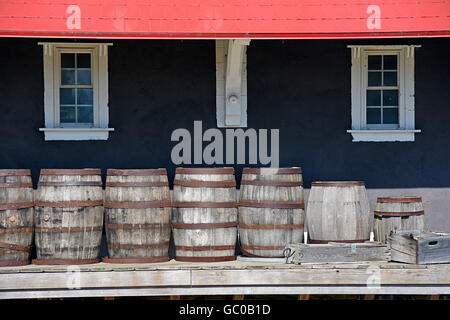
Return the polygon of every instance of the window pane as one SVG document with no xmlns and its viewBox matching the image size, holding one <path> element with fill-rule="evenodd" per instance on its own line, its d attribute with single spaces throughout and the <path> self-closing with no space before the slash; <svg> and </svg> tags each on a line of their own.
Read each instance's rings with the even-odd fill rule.
<svg viewBox="0 0 450 320">
<path fill-rule="evenodd" d="M 61 107 L 60 110 L 60 122 L 63 123 L 72 123 L 76 122 L 75 113 L 75 107 Z"/>
<path fill-rule="evenodd" d="M 383 123 L 386 124 L 398 124 L 398 108 L 384 108 L 383 111 Z"/>
<path fill-rule="evenodd" d="M 381 78 L 381 72 L 368 72 L 368 86 L 380 86 L 382 85 Z"/>
<path fill-rule="evenodd" d="M 397 72 L 384 72 L 383 75 L 383 85 L 386 86 L 397 86 Z"/>
<path fill-rule="evenodd" d="M 397 70 L 397 55 L 384 55 L 383 59 L 384 61 L 384 70 Z"/>
<path fill-rule="evenodd" d="M 381 70 L 381 55 L 369 55 L 368 58 L 368 69 L 371 70 Z"/>
<path fill-rule="evenodd" d="M 75 71 L 73 70 L 63 70 L 65 69 L 61 70 L 61 84 L 64 85 L 70 85 L 75 84 Z"/>
<path fill-rule="evenodd" d="M 78 53 L 77 56 L 77 67 L 80 68 L 90 68 L 91 66 L 91 61 L 90 56 L 92 56 L 88 53 Z"/>
<path fill-rule="evenodd" d="M 78 114 L 78 122 L 81 123 L 92 123 L 93 121 L 93 108 L 92 106 L 90 107 L 79 107 L 77 108 Z"/>
<path fill-rule="evenodd" d="M 82 89 L 78 88 L 77 91 L 77 105 L 92 105 L 93 103 L 93 89 Z"/>
<path fill-rule="evenodd" d="M 381 108 L 368 108 L 367 111 L 367 124 L 381 124 Z"/>
<path fill-rule="evenodd" d="M 87 70 L 77 70 L 77 84 L 84 85 L 90 85 L 91 83 L 91 70 L 89 69 Z"/>
<path fill-rule="evenodd" d="M 65 88 L 60 88 L 60 103 L 61 105 L 66 104 L 74 105 L 75 103 L 75 89 Z"/>
<path fill-rule="evenodd" d="M 383 93 L 383 106 L 398 106 L 398 90 L 384 90 Z"/>
<path fill-rule="evenodd" d="M 366 101 L 366 105 L 369 106 L 381 106 L 381 90 L 367 90 Z"/>
<path fill-rule="evenodd" d="M 61 56 L 61 67 L 64 68 L 74 68 L 75 66 L 75 54 L 71 53 L 62 53 Z"/>
</svg>

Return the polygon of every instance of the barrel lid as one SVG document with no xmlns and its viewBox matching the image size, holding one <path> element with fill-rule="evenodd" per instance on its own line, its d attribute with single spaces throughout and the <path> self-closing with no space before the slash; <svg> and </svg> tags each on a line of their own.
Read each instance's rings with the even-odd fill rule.
<svg viewBox="0 0 450 320">
<path fill-rule="evenodd" d="M 342 187 L 361 186 L 365 186 L 364 182 L 362 181 L 314 181 L 316 182 L 312 182 L 312 186 L 319 186 L 338 187 Z"/>
<path fill-rule="evenodd" d="M 230 167 L 221 167 L 219 168 L 176 168 L 176 173 L 179 174 L 196 174 L 200 175 L 217 174 L 233 174 L 235 173 L 234 168 Z"/>
<path fill-rule="evenodd" d="M 40 174 L 43 175 L 100 175 L 101 173 L 101 169 L 97 169 L 88 168 L 84 169 L 41 169 Z"/>
<path fill-rule="evenodd" d="M 243 174 L 249 174 L 268 175 L 272 175 L 291 174 L 302 174 L 302 170 L 301 167 L 278 168 L 274 168 L 269 167 L 265 168 L 243 168 Z"/>
<path fill-rule="evenodd" d="M 419 196 L 396 196 L 392 197 L 378 197 L 377 200 L 378 203 L 405 203 L 422 202 L 422 198 Z"/>
<path fill-rule="evenodd" d="M 31 175 L 31 170 L 29 169 L 0 169 L 0 176 L 24 176 Z"/>
<path fill-rule="evenodd" d="M 107 175 L 110 176 L 144 176 L 163 175 L 167 175 L 167 170 L 164 168 L 160 168 L 156 169 L 108 169 L 107 171 Z"/>
</svg>

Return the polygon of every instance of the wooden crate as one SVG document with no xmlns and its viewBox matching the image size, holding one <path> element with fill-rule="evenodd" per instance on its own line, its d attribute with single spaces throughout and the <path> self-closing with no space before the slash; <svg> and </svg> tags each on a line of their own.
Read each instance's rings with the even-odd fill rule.
<svg viewBox="0 0 450 320">
<path fill-rule="evenodd" d="M 427 232 L 423 232 L 416 230 L 409 231 L 399 231 L 391 233 L 388 239 L 391 251 L 391 260 L 394 261 L 415 264 L 450 263 L 450 234 L 443 234 Z"/>
<path fill-rule="evenodd" d="M 377 242 L 351 243 L 342 243 L 330 242 L 327 244 L 303 244 L 297 243 L 288 245 L 285 250 L 286 262 L 295 264 L 310 263 L 350 262 L 377 261 L 390 261 L 390 251 L 387 245 Z"/>
</svg>

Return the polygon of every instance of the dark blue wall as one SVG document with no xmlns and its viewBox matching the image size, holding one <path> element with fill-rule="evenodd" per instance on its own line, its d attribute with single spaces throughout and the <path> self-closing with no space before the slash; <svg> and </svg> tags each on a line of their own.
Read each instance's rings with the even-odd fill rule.
<svg viewBox="0 0 450 320">
<path fill-rule="evenodd" d="M 308 188 L 312 180 L 363 180 L 369 188 L 450 187 L 450 39 L 350 40 L 252 41 L 248 51 L 248 125 L 252 128 L 280 128 L 280 166 L 303 166 L 305 184 Z M 42 47 L 36 43 L 45 39 L 4 39 L 0 40 L 0 159 L 0 168 L 31 168 L 35 184 L 41 168 L 81 168 L 85 167 L 116 168 L 146 168 L 167 167 L 172 180 L 175 166 L 170 161 L 170 152 L 175 143 L 170 141 L 171 132 L 177 128 L 193 129 L 193 120 L 202 120 L 204 129 L 216 127 L 215 94 L 215 41 L 145 41 L 117 40 L 109 50 L 109 87 L 110 127 L 116 128 L 108 141 L 44 141 L 44 134 L 38 130 L 44 126 Z M 422 44 L 415 54 L 416 112 L 416 127 L 422 130 L 414 143 L 351 143 L 352 137 L 345 131 L 351 127 L 350 51 L 347 44 Z M 236 166 L 239 180 L 241 167 Z"/>
</svg>

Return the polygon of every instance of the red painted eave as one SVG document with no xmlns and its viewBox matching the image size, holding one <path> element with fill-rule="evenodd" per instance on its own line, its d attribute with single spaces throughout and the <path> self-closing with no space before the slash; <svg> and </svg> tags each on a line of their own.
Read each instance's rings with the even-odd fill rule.
<svg viewBox="0 0 450 320">
<path fill-rule="evenodd" d="M 252 39 L 304 39 L 414 37 L 450 37 L 450 0 L 397 1 L 387 0 L 343 0 L 302 1 L 296 0 L 119 0 L 38 0 L 32 1 L 0 0 L 0 36 L 7 37 L 62 38 L 84 38 L 185 39 L 247 38 Z"/>
</svg>

